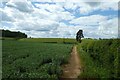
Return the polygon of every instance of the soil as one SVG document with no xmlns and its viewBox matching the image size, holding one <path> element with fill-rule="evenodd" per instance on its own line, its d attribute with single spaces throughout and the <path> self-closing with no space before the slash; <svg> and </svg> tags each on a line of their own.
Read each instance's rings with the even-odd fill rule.
<svg viewBox="0 0 120 80">
<path fill-rule="evenodd" d="M 72 50 L 70 60 L 69 58 L 69 63 L 64 65 L 62 65 L 63 75 L 62 73 L 61 80 L 64 78 L 77 78 L 80 74 L 81 70 L 80 61 L 79 57 L 80 58 L 78 53 L 77 52 L 76 46 L 74 46 Z"/>
</svg>

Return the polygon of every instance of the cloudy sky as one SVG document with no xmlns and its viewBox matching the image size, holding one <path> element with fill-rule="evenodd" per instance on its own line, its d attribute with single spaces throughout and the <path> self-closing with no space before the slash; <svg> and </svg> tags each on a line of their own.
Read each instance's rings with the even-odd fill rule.
<svg viewBox="0 0 120 80">
<path fill-rule="evenodd" d="M 0 15 L 2 15 L 1 20 L 1 24 L 0 29 L 8 29 L 14 31 L 20 31 L 25 33 L 29 36 L 37 38 L 38 37 L 45 37 L 50 38 L 48 37 L 56 38 L 60 37 L 61 38 L 75 38 L 76 32 L 80 29 L 82 29 L 84 32 L 84 36 L 87 38 L 111 38 L 115 37 L 114 38 L 118 37 L 118 2 L 94 2 L 96 1 L 90 2 L 79 0 L 73 1 L 67 0 L 59 2 L 59 0 L 58 1 L 58 2 L 54 0 L 41 0 L 43 1 L 37 0 L 6 0 L 6 3 L 5 1 L 0 3 Z"/>
</svg>

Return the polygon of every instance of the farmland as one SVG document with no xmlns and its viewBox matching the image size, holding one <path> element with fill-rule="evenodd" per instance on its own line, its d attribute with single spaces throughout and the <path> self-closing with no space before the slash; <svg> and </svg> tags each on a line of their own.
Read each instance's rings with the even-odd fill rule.
<svg viewBox="0 0 120 80">
<path fill-rule="evenodd" d="M 32 42 L 36 42 L 49 43 L 61 43 L 72 44 L 76 44 L 77 43 L 75 39 L 61 38 L 32 38 L 26 39 L 28 38 L 22 38 L 24 39 L 20 39 L 19 41 L 23 41 Z"/>
<path fill-rule="evenodd" d="M 101 78 L 99 79 L 106 78 L 112 78 L 112 79 L 116 78 L 120 78 L 120 72 L 119 68 L 120 64 L 120 58 L 119 60 L 120 55 L 118 54 L 119 52 L 120 43 L 119 42 L 120 39 L 103 39 L 99 40 L 95 39 L 83 39 L 81 43 L 77 43 L 74 39 L 52 38 L 34 38 L 20 39 L 8 38 L 4 38 L 2 41 L 2 62 L 3 60 L 2 67 L 2 77 L 5 78 L 32 78 L 51 79 L 59 80 L 60 76 L 63 74 L 62 67 L 60 67 L 68 62 L 71 56 L 70 55 L 73 46 L 75 45 L 77 46 L 77 50 L 79 54 L 81 70 L 80 69 L 81 75 L 80 73 L 79 78 Z M 74 62 L 76 60 L 72 60 L 74 64 Z"/>
<path fill-rule="evenodd" d="M 73 44 L 65 44 L 57 43 L 59 44 L 53 43 L 41 43 L 36 41 L 32 42 L 31 41 L 13 40 L 3 40 L 2 43 L 2 62 L 3 60 L 2 69 L 3 70 L 2 77 L 5 78 L 48 78 L 46 79 L 54 78 L 55 80 L 59 78 L 59 77 L 62 73 L 61 65 L 67 63 L 70 56 L 70 54 Z"/>
</svg>

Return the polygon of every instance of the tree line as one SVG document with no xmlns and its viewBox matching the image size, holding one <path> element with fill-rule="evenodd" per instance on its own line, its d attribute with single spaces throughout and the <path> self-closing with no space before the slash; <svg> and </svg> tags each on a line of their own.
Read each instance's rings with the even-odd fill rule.
<svg viewBox="0 0 120 80">
<path fill-rule="evenodd" d="M 0 35 L 1 37 L 5 37 L 16 38 L 27 38 L 27 35 L 26 34 L 19 31 L 18 32 L 7 30 L 0 30 L 1 33 L 2 31 L 2 35 Z"/>
</svg>

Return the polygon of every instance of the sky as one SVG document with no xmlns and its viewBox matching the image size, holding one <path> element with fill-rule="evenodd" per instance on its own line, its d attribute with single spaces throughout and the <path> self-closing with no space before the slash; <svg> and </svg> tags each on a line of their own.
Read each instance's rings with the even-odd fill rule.
<svg viewBox="0 0 120 80">
<path fill-rule="evenodd" d="M 83 30 L 84 37 L 87 38 L 117 38 L 118 36 L 118 4 L 117 0 L 113 0 L 115 1 L 113 3 L 112 0 L 108 2 L 102 1 L 103 0 L 95 2 L 95 0 L 89 2 L 85 0 L 70 0 L 45 0 L 7 0 L 5 1 L 0 3 L 0 7 L 1 23 L 0 29 L 2 29 L 14 31 L 20 31 L 25 33 L 29 36 L 27 37 L 40 38 L 75 38 L 78 30 L 81 29 Z"/>
</svg>

